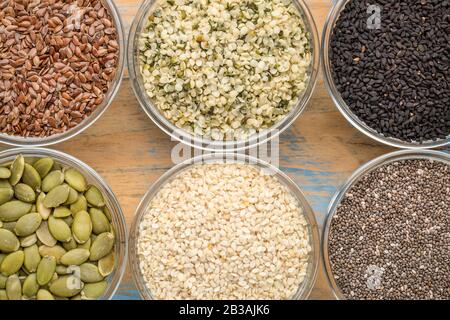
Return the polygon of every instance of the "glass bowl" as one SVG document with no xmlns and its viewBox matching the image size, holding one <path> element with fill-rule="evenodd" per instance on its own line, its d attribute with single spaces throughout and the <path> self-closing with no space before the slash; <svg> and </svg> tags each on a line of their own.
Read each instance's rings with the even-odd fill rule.
<svg viewBox="0 0 450 320">
<path fill-rule="evenodd" d="M 344 295 L 341 291 L 336 282 L 332 270 L 329 255 L 328 239 L 330 230 L 331 221 L 336 212 L 339 205 L 350 188 L 363 176 L 376 169 L 389 163 L 405 160 L 414 159 L 425 159 L 443 162 L 450 166 L 450 155 L 444 152 L 431 150 L 400 150 L 383 155 L 368 162 L 360 167 L 354 172 L 343 186 L 336 192 L 329 205 L 327 218 L 324 228 L 322 243 L 323 247 L 324 264 L 328 280 L 332 288 L 335 298 L 344 300 L 346 299 Z"/>
<path fill-rule="evenodd" d="M 364 134 L 377 141 L 384 144 L 399 148 L 421 149 L 434 148 L 450 144 L 450 136 L 444 139 L 433 141 L 426 141 L 422 143 L 403 141 L 399 139 L 391 137 L 387 137 L 371 128 L 358 118 L 350 109 L 335 86 L 334 79 L 332 73 L 332 68 L 329 56 L 330 42 L 333 30 L 341 12 L 350 0 L 344 0 L 340 1 L 334 1 L 334 4 L 328 16 L 323 30 L 321 58 L 326 87 L 336 106 L 350 124 Z"/>
<path fill-rule="evenodd" d="M 0 143 L 16 146 L 31 147 L 46 146 L 51 145 L 65 141 L 77 135 L 85 130 L 98 120 L 110 105 L 118 91 L 123 76 L 125 60 L 125 47 L 123 25 L 117 8 L 113 0 L 100 0 L 110 14 L 117 32 L 117 41 L 119 45 L 119 53 L 117 69 L 115 76 L 111 83 L 110 87 L 103 101 L 89 116 L 76 126 L 62 133 L 56 134 L 46 137 L 24 137 L 16 135 L 11 135 L 4 133 L 0 133 Z"/>
<path fill-rule="evenodd" d="M 304 110 L 314 90 L 320 65 L 319 59 L 320 45 L 315 23 L 309 9 L 304 0 L 292 0 L 297 7 L 304 22 L 306 28 L 310 35 L 310 42 L 312 54 L 312 59 L 309 72 L 310 78 L 306 87 L 298 103 L 282 120 L 270 127 L 250 136 L 244 140 L 213 140 L 205 138 L 201 136 L 191 134 L 184 130 L 179 128 L 165 118 L 151 100 L 144 89 L 143 80 L 140 71 L 138 53 L 138 41 L 141 33 L 153 8 L 157 4 L 158 0 L 145 0 L 141 5 L 131 27 L 128 39 L 128 48 L 127 55 L 129 74 L 134 92 L 141 106 L 145 112 L 159 128 L 172 137 L 175 141 L 179 141 L 192 147 L 210 151 L 217 150 L 222 150 L 222 152 L 231 152 L 251 148 L 271 140 L 280 134 L 290 126 L 299 116 Z"/>
<path fill-rule="evenodd" d="M 129 262 L 132 276 L 141 297 L 146 300 L 153 300 L 154 298 L 151 292 L 147 286 L 139 266 L 139 260 L 137 250 L 137 246 L 140 224 L 153 197 L 157 194 L 161 187 L 171 181 L 181 172 L 199 163 L 243 163 L 252 165 L 265 170 L 276 177 L 281 184 L 285 185 L 298 202 L 303 209 L 303 214 L 308 224 L 308 229 L 311 249 L 310 260 L 307 269 L 307 274 L 304 280 L 300 285 L 292 300 L 304 300 L 308 299 L 316 280 L 318 266 L 320 254 L 320 240 L 318 228 L 314 213 L 299 187 L 284 173 L 274 166 L 256 158 L 244 155 L 236 154 L 223 154 L 210 154 L 196 157 L 179 164 L 172 168 L 160 177 L 150 188 L 144 196 L 137 209 L 130 232 L 130 249 Z"/>
<path fill-rule="evenodd" d="M 127 248 L 128 238 L 125 218 L 119 203 L 113 192 L 103 178 L 94 170 L 86 164 L 72 156 L 62 152 L 54 150 L 42 148 L 15 148 L 0 152 L 0 164 L 14 160 L 17 155 L 21 154 L 27 157 L 33 157 L 38 158 L 47 157 L 51 157 L 58 163 L 75 168 L 84 175 L 88 183 L 96 186 L 103 194 L 106 202 L 106 206 L 110 209 L 113 224 L 116 237 L 115 250 L 116 259 L 114 271 L 106 279 L 109 284 L 104 294 L 100 299 L 103 300 L 108 300 L 112 299 L 119 286 L 126 267 L 127 255 Z"/>
</svg>

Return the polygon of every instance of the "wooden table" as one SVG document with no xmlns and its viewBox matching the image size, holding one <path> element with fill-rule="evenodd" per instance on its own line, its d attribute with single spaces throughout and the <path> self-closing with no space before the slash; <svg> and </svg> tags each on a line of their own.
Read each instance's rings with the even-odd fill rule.
<svg viewBox="0 0 450 320">
<path fill-rule="evenodd" d="M 140 200 L 152 183 L 173 165 L 170 154 L 175 143 L 165 134 L 153 124 L 140 107 L 133 93 L 129 80 L 125 78 L 113 103 L 101 118 L 91 127 L 75 138 L 52 147 L 70 154 L 85 162 L 96 170 L 111 186 L 122 206 L 128 226 L 131 225 L 135 210 Z M 356 168 L 367 161 L 382 154 L 393 150 L 370 139 L 352 127 L 343 117 L 335 107 L 324 86 L 321 74 L 314 93 L 306 110 L 299 118 L 280 138 L 280 169 L 289 175 L 304 191 L 316 214 L 320 226 L 322 228 L 330 199 L 337 189 Z M 328 0 L 306 0 L 313 14 L 320 35 L 332 1 Z M 120 10 L 127 34 L 138 5 L 138 0 L 115 0 Z M 312 293 L 312 299 L 329 299 L 333 297 L 321 264 L 316 285 Z M 115 299 L 140 299 L 128 269 Z"/>
</svg>

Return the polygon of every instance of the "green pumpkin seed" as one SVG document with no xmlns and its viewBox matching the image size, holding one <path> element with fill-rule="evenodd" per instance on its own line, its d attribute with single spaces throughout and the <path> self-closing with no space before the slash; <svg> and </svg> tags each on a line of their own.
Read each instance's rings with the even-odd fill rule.
<svg viewBox="0 0 450 320">
<path fill-rule="evenodd" d="M 0 301 L 3 301 L 8 300 L 7 293 L 6 295 L 6 290 L 0 290 Z"/>
<path fill-rule="evenodd" d="M 110 253 L 114 245 L 115 239 L 112 233 L 107 232 L 99 235 L 96 238 L 93 242 L 91 246 L 91 250 L 90 259 L 92 261 L 96 261 L 104 257 Z"/>
<path fill-rule="evenodd" d="M 0 266 L 2 262 L 7 255 L 7 254 L 0 253 Z"/>
<path fill-rule="evenodd" d="M 83 300 L 81 294 L 76 294 L 78 295 L 73 296 L 70 300 Z"/>
<path fill-rule="evenodd" d="M 12 189 L 12 185 L 9 183 L 8 179 L 0 179 L 0 188 L 5 188 Z"/>
<path fill-rule="evenodd" d="M 63 206 L 58 206 L 60 207 L 55 208 L 53 212 L 53 216 L 56 218 L 64 218 L 70 216 L 72 213 L 68 208 Z"/>
<path fill-rule="evenodd" d="M 6 282 L 8 277 L 4 276 L 5 275 L 0 274 L 0 289 L 5 289 L 6 285 Z"/>
<path fill-rule="evenodd" d="M 17 222 L 15 228 L 15 233 L 19 236 L 27 236 L 35 232 L 39 227 L 42 221 L 42 217 L 37 213 L 30 213 L 21 217 Z"/>
<path fill-rule="evenodd" d="M 65 181 L 73 188 L 79 192 L 83 192 L 85 191 L 87 187 L 87 183 L 85 177 L 78 171 L 75 169 L 71 168 L 65 171 Z"/>
<path fill-rule="evenodd" d="M 92 229 L 93 233 L 98 235 L 99 234 L 110 231 L 110 224 L 108 218 L 106 217 L 102 211 L 96 208 L 91 208 L 90 211 L 89 211 L 92 223 Z"/>
<path fill-rule="evenodd" d="M 112 217 L 110 209 L 106 206 L 103 209 L 103 211 L 105 215 L 111 223 L 112 220 Z"/>
<path fill-rule="evenodd" d="M 101 275 L 97 266 L 91 263 L 84 263 L 80 265 L 80 272 L 81 280 L 85 283 L 93 283 L 101 281 L 105 278 Z"/>
<path fill-rule="evenodd" d="M 24 248 L 34 245 L 37 241 L 37 237 L 35 233 L 32 234 L 28 236 L 24 237 L 23 237 L 19 239 L 20 241 L 20 245 Z"/>
<path fill-rule="evenodd" d="M 115 254 L 116 253 L 112 252 L 111 253 L 104 257 L 98 261 L 98 269 L 101 275 L 105 277 L 109 275 L 113 272 L 115 265 Z"/>
<path fill-rule="evenodd" d="M 50 215 L 52 211 L 52 209 L 46 207 L 43 203 L 44 200 L 46 195 L 44 194 L 46 193 L 41 192 L 38 196 L 36 202 L 36 207 L 37 211 L 41 216 L 43 220 L 47 220 Z"/>
<path fill-rule="evenodd" d="M 43 201 L 43 204 L 48 208 L 52 208 L 57 207 L 62 204 L 67 200 L 69 193 L 69 186 L 64 184 L 55 187 L 47 193 Z"/>
<path fill-rule="evenodd" d="M 68 198 L 64 204 L 66 205 L 70 205 L 76 202 L 78 199 L 79 194 L 78 193 L 76 190 L 69 186 L 69 194 Z"/>
<path fill-rule="evenodd" d="M 66 266 L 62 265 L 57 265 L 55 270 L 58 275 L 67 275 L 69 273 Z"/>
<path fill-rule="evenodd" d="M 23 284 L 23 286 L 22 291 L 24 295 L 28 297 L 32 297 L 36 295 L 39 289 L 40 288 L 38 283 L 37 282 L 37 277 L 36 273 L 31 273 L 33 274 L 28 275 Z"/>
<path fill-rule="evenodd" d="M 55 272 L 56 266 L 56 261 L 55 257 L 51 256 L 46 256 L 41 259 L 41 260 L 38 266 L 37 271 L 37 280 L 38 284 L 42 286 L 48 284 L 52 278 Z"/>
<path fill-rule="evenodd" d="M 50 172 L 43 180 L 42 183 L 42 191 L 43 191 L 47 193 L 48 192 L 57 186 L 62 184 L 64 181 L 64 174 L 59 170 L 58 170 Z"/>
<path fill-rule="evenodd" d="M 0 205 L 0 218 L 3 222 L 7 222 L 16 221 L 21 217 L 26 214 L 30 212 L 32 206 L 31 204 L 16 200 L 13 200 Z"/>
<path fill-rule="evenodd" d="M 6 230 L 8 230 L 12 232 L 14 232 L 14 230 L 16 223 L 15 221 L 11 222 L 3 222 L 3 224 L 2 228 Z"/>
<path fill-rule="evenodd" d="M 11 174 L 11 172 L 8 168 L 4 167 L 0 167 L 0 178 L 2 179 L 6 179 L 10 178 Z"/>
<path fill-rule="evenodd" d="M 75 217 L 72 226 L 72 230 L 74 239 L 79 243 L 83 244 L 84 243 L 90 239 L 90 236 L 92 232 L 92 224 L 90 215 L 85 211 L 83 210 L 75 214 Z"/>
<path fill-rule="evenodd" d="M 1 205 L 9 201 L 13 198 L 14 194 L 14 192 L 12 188 L 0 188 L 0 205 Z"/>
<path fill-rule="evenodd" d="M 78 248 L 71 250 L 62 256 L 60 260 L 62 264 L 67 265 L 65 266 L 76 265 L 80 265 L 85 262 L 89 258 L 90 254 L 89 250 L 81 249 Z"/>
<path fill-rule="evenodd" d="M 29 164 L 25 163 L 22 179 L 23 182 L 28 185 L 34 190 L 36 190 L 41 188 L 41 178 L 39 174 L 34 167 Z"/>
<path fill-rule="evenodd" d="M 52 246 L 56 245 L 57 241 L 52 235 L 49 230 L 47 221 L 43 221 L 40 226 L 37 230 L 36 233 L 37 237 L 44 245 L 52 247 Z"/>
<path fill-rule="evenodd" d="M 87 211 L 87 202 L 86 198 L 82 195 L 79 195 L 77 201 L 70 205 L 70 210 L 71 210 L 73 214 L 75 214 L 80 211 L 85 210 L 83 211 Z"/>
<path fill-rule="evenodd" d="M 63 242 L 67 242 L 71 240 L 72 238 L 71 230 L 64 220 L 50 216 L 48 220 L 48 227 L 51 234 L 56 240 Z"/>
<path fill-rule="evenodd" d="M 84 297 L 88 299 L 97 299 L 101 297 L 104 293 L 108 287 L 108 283 L 105 281 L 99 281 L 101 282 L 92 283 L 88 283 L 84 285 L 84 287 L 81 292 L 82 297 Z"/>
<path fill-rule="evenodd" d="M 36 299 L 39 300 L 55 300 L 55 299 L 51 293 L 47 290 L 43 289 L 41 289 L 37 292 L 36 297 Z"/>
<path fill-rule="evenodd" d="M 3 275 L 8 276 L 14 274 L 19 271 L 23 264 L 24 260 L 24 252 L 22 251 L 15 251 L 15 252 L 8 254 L 3 260 L 0 266 L 0 271 Z"/>
<path fill-rule="evenodd" d="M 43 178 L 49 173 L 53 166 L 54 162 L 55 161 L 51 158 L 47 157 L 37 160 L 33 165 L 33 166 L 39 174 L 41 178 Z"/>
<path fill-rule="evenodd" d="M 51 247 L 43 245 L 39 247 L 39 252 L 42 257 L 49 256 L 51 256 L 55 258 L 57 263 L 60 263 L 60 259 L 66 252 L 66 250 L 62 247 L 58 245 L 53 246 Z"/>
<path fill-rule="evenodd" d="M 8 253 L 16 251 L 19 249 L 20 244 L 19 240 L 14 233 L 8 230 L 4 229 L 0 229 L 0 251 L 5 252 L 3 253 Z"/>
<path fill-rule="evenodd" d="M 91 243 L 91 239 L 89 238 L 85 243 L 81 244 L 78 245 L 78 248 L 89 250 L 90 250 Z"/>
<path fill-rule="evenodd" d="M 18 183 L 14 188 L 14 194 L 17 199 L 26 202 L 30 202 L 28 203 L 34 202 L 36 198 L 36 194 L 32 188 L 26 184 L 22 183 Z"/>
<path fill-rule="evenodd" d="M 32 165 L 40 158 L 34 157 L 26 157 L 25 159 L 25 163 L 28 164 Z"/>
<path fill-rule="evenodd" d="M 24 249 L 24 267 L 25 267 L 27 271 L 32 273 L 36 271 L 41 260 L 41 256 L 37 245 L 33 245 Z"/>
<path fill-rule="evenodd" d="M 102 194 L 97 187 L 93 186 L 90 186 L 88 190 L 86 191 L 84 195 L 86 198 L 87 202 L 93 206 L 97 207 L 101 207 L 105 206 L 105 204 L 104 199 Z"/>
<path fill-rule="evenodd" d="M 24 171 L 25 163 L 24 157 L 22 155 L 18 155 L 11 165 L 11 175 L 9 179 L 9 183 L 13 186 L 17 184 L 21 179 Z"/>
<path fill-rule="evenodd" d="M 77 243 L 74 239 L 73 236 L 69 242 L 66 242 L 61 245 L 63 246 L 65 250 L 69 251 L 77 248 Z"/>
<path fill-rule="evenodd" d="M 71 227 L 74 219 L 72 215 L 64 218 L 63 219 L 69 227 Z"/>
<path fill-rule="evenodd" d="M 74 276 L 64 276 L 57 279 L 56 281 L 52 282 L 49 288 L 50 292 L 57 296 L 62 297 L 69 298 L 76 295 L 82 291 L 83 287 L 83 283 L 78 279 Z"/>
<path fill-rule="evenodd" d="M 10 277 L 9 275 L 6 285 L 6 293 L 9 300 L 20 300 L 22 296 L 22 289 L 21 282 L 18 276 L 16 275 L 11 275 Z"/>
</svg>

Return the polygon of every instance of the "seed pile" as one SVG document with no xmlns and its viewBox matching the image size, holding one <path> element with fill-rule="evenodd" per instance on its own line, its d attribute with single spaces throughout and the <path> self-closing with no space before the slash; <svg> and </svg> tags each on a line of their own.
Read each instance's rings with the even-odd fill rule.
<svg viewBox="0 0 450 320">
<path fill-rule="evenodd" d="M 74 299 L 96 299 L 102 296 L 108 285 L 105 277 L 112 273 L 115 264 L 114 251 L 115 238 L 109 210 L 106 206 L 102 193 L 93 185 L 88 185 L 83 175 L 73 168 L 63 167 L 50 158 L 26 158 L 20 155 L 9 165 L 0 166 L 0 300 L 12 300 L 27 299 L 48 300 L 69 298 Z"/>
<path fill-rule="evenodd" d="M 241 140 L 254 133 L 272 126 L 284 118 L 297 104 L 309 80 L 309 70 L 311 62 L 310 36 L 298 11 L 292 0 L 164 0 L 158 2 L 156 9 L 151 14 L 140 38 L 139 49 L 140 68 L 146 92 L 163 116 L 178 127 L 196 135 L 215 140 Z"/>
<path fill-rule="evenodd" d="M 334 82 L 343 99 L 355 115 L 371 128 L 381 134 L 408 142 L 422 143 L 426 141 L 445 139 L 450 135 L 450 51 L 448 34 L 450 29 L 450 2 L 439 0 L 380 0 L 375 2 L 367 0 L 351 0 L 345 6 L 332 32 L 330 46 L 330 57 Z M 381 22 L 379 29 L 372 29 L 374 25 L 370 17 L 372 13 L 366 13 L 370 5 L 376 5 L 380 8 Z"/>
<path fill-rule="evenodd" d="M 0 129 L 2 133 L 27 137 L 44 137 L 61 133 L 76 126 L 89 116 L 104 100 L 115 76 L 118 62 L 119 46 L 117 40 L 117 32 L 110 15 L 100 0 L 80 0 L 76 1 L 46 0 L 2 0 L 0 4 Z"/>
<path fill-rule="evenodd" d="M 350 299 L 450 299 L 450 166 L 441 162 L 416 159 L 386 164 L 361 177 L 347 192 L 331 222 L 329 238 L 329 251 L 331 265 L 335 280 L 345 296 Z"/>
<path fill-rule="evenodd" d="M 297 201 L 277 179 L 250 165 L 238 164 L 204 164 L 193 166 L 180 173 L 170 182 L 163 186 L 153 199 L 140 224 L 137 247 L 140 269 L 147 286 L 156 299 L 290 299 L 306 277 L 310 258 L 310 242 L 307 222 Z"/>
</svg>

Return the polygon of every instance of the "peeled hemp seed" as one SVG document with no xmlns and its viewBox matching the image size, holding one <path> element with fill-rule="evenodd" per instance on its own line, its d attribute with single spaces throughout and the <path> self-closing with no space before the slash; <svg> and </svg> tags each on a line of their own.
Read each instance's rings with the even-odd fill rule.
<svg viewBox="0 0 450 320">
<path fill-rule="evenodd" d="M 0 165 L 0 300 L 25 299 L 48 300 L 65 298 L 82 299 L 99 299 L 108 287 L 107 277 L 115 270 L 115 237 L 111 223 L 111 214 L 105 203 L 105 198 L 99 188 L 89 184 L 83 174 L 76 169 L 60 165 L 52 158 L 28 158 L 18 155 L 14 161 Z"/>
</svg>

